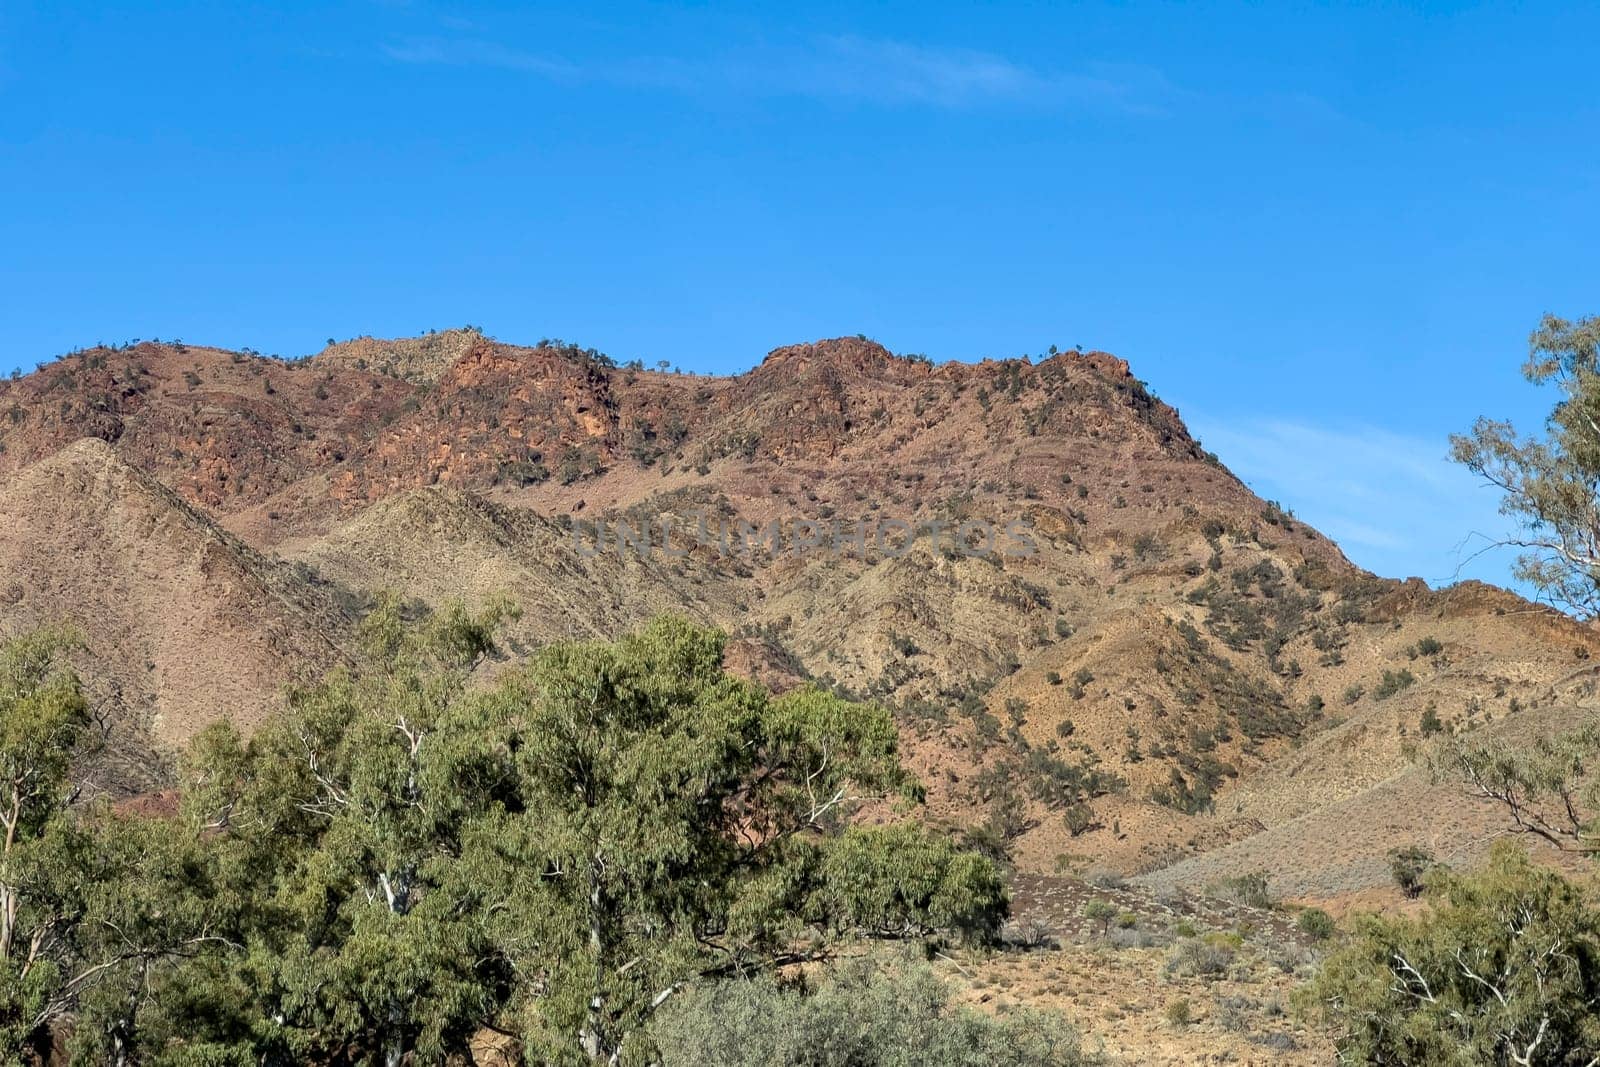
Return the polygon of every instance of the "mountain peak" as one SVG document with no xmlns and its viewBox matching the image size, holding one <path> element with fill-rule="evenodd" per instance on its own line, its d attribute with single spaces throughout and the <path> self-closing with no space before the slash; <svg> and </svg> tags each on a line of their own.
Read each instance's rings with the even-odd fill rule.
<svg viewBox="0 0 1600 1067">
<path fill-rule="evenodd" d="M 812 342 L 789 345 L 773 349 L 764 359 L 761 366 L 789 366 L 799 371 L 822 366 L 843 370 L 864 371 L 880 369 L 894 362 L 912 362 L 898 358 L 884 346 L 863 336 L 822 339 Z"/>
</svg>

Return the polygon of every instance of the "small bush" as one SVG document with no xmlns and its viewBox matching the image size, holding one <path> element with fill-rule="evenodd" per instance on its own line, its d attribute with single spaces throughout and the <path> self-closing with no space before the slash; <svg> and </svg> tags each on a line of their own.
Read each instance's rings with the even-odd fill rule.
<svg viewBox="0 0 1600 1067">
<path fill-rule="evenodd" d="M 1178 942 L 1170 951 L 1166 968 L 1168 974 L 1190 977 L 1217 978 L 1226 975 L 1232 966 L 1237 954 L 1236 946 L 1230 939 L 1220 935 L 1208 935 Z"/>
<path fill-rule="evenodd" d="M 1091 924 L 1099 927 L 1099 935 L 1104 937 L 1119 914 L 1118 909 L 1113 905 L 1106 901 L 1096 898 L 1085 903 L 1080 912 L 1081 917 Z"/>
<path fill-rule="evenodd" d="M 1308 908 L 1300 913 L 1296 924 L 1300 931 L 1316 941 L 1322 941 L 1332 936 L 1337 930 L 1336 922 L 1328 913 L 1318 908 Z"/>
<path fill-rule="evenodd" d="M 1384 700 L 1413 685 L 1416 680 L 1413 674 L 1407 669 L 1402 669 L 1398 671 L 1384 671 L 1381 681 L 1373 693 L 1374 698 L 1378 700 Z"/>
<path fill-rule="evenodd" d="M 1089 872 L 1085 878 L 1088 883 L 1101 889 L 1118 890 L 1126 888 L 1127 884 L 1126 878 L 1114 871 L 1103 869 L 1096 869 Z"/>
<path fill-rule="evenodd" d="M 698 987 L 668 1001 L 650 1027 L 663 1067 L 887 1067 L 891 1065 L 979 1063 L 1010 1067 L 1056 1064 L 1066 1067 L 1103 1062 L 1083 1049 L 1076 1030 L 1058 1013 L 1024 1010 L 1001 1019 L 952 1003 L 947 987 L 926 964 L 882 967 L 863 962 L 838 969 L 809 992 L 766 979 L 754 981 L 727 980 Z"/>
<path fill-rule="evenodd" d="M 1413 845 L 1391 850 L 1388 854 L 1392 878 L 1408 899 L 1420 896 L 1425 886 L 1426 875 L 1436 864 L 1433 853 L 1422 846 Z"/>
<path fill-rule="evenodd" d="M 1424 711 L 1420 720 L 1419 727 L 1421 735 L 1426 738 L 1444 732 L 1445 728 L 1434 706 L 1430 705 Z"/>
<path fill-rule="evenodd" d="M 1165 1016 L 1169 1024 L 1175 1028 L 1185 1028 L 1192 1022 L 1192 1011 L 1190 1001 L 1185 998 L 1177 998 L 1168 1002 L 1164 1011 Z"/>
<path fill-rule="evenodd" d="M 1266 873 L 1260 871 L 1227 877 L 1209 887 L 1215 896 L 1243 905 L 1260 908 L 1269 908 L 1273 905 L 1269 894 L 1268 879 Z"/>
</svg>

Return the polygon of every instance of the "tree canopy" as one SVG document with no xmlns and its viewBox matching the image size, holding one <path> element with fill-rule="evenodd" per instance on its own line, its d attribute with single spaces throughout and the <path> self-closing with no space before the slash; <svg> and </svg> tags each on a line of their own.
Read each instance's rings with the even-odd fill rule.
<svg viewBox="0 0 1600 1067">
<path fill-rule="evenodd" d="M 1486 869 L 1472 876 L 1438 872 L 1429 891 L 1432 907 L 1418 919 L 1363 916 L 1348 944 L 1329 958 L 1306 994 L 1310 1004 L 1339 1028 L 1338 1051 L 1342 1062 L 1447 1067 L 1486 1064 L 1529 1067 L 1592 1062 L 1600 1046 L 1600 914 L 1586 892 L 1554 871 L 1536 866 L 1509 841 L 1496 845 Z"/>
<path fill-rule="evenodd" d="M 642 1062 L 654 1055 L 647 1024 L 664 1005 L 706 980 L 766 973 L 860 937 L 994 937 L 1006 913 L 1006 893 L 994 865 L 908 822 L 853 827 L 852 818 L 869 801 L 880 818 L 920 797 L 897 757 L 895 729 L 886 711 L 807 688 L 778 697 L 723 671 L 720 632 L 668 617 L 616 642 L 562 642 L 541 650 L 524 670 L 498 666 L 492 682 L 475 678 L 497 654 L 493 633 L 506 608 L 444 610 L 414 625 L 391 599 L 365 621 L 363 662 L 290 692 L 285 713 L 247 739 L 223 723 L 197 737 L 184 762 L 181 817 L 159 822 L 94 808 L 65 812 L 66 757 L 31 764 L 42 799 L 13 818 L 49 861 L 31 883 L 8 851 L 0 878 L 25 917 L 57 914 L 60 967 L 27 985 L 10 970 L 0 1000 L 5 1055 L 39 1040 L 49 1004 L 76 1011 L 75 1048 L 84 1062 L 245 1064 L 442 1062 L 487 1026 L 520 1038 L 532 1062 Z M 0 760 L 15 752 L 59 752 L 86 715 L 76 687 L 29 638 L 3 660 L 34 664 L 12 698 L 0 692 Z"/>
</svg>

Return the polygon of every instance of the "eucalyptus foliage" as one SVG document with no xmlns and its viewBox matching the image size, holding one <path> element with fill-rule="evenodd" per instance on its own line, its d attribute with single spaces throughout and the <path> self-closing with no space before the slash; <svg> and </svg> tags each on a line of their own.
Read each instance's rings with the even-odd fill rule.
<svg viewBox="0 0 1600 1067">
<path fill-rule="evenodd" d="M 1486 1064 L 1529 1067 L 1591 1063 L 1600 1049 L 1600 913 L 1587 891 L 1551 870 L 1539 868 L 1509 842 L 1497 844 L 1486 869 L 1473 875 L 1439 874 L 1429 885 L 1431 908 L 1418 919 L 1363 916 L 1348 944 L 1326 961 L 1322 972 L 1304 994 L 1307 1004 L 1337 1026 L 1340 1062 L 1449 1067 Z"/>
<path fill-rule="evenodd" d="M 1518 531 L 1502 543 L 1522 549 L 1517 574 L 1553 602 L 1588 618 L 1600 613 L 1600 317 L 1571 321 L 1547 314 L 1531 337 L 1523 374 L 1535 385 L 1554 385 L 1561 394 L 1546 421 L 1544 437 L 1523 437 L 1508 421 L 1480 418 L 1469 434 L 1452 437 L 1452 457 L 1502 491 L 1501 511 L 1517 521 Z"/>
<path fill-rule="evenodd" d="M 246 739 L 226 723 L 205 730 L 186 754 L 181 816 L 161 821 L 66 807 L 67 756 L 88 718 L 81 696 L 40 638 L 10 648 L 0 758 L 34 785 L 14 817 L 21 845 L 8 844 L 0 885 L 21 901 L 16 930 L 51 929 L 51 966 L 21 977 L 11 949 L 0 997 L 1 1032 L 14 1059 L 70 1008 L 77 1061 L 157 1064 L 444 1063 L 486 1028 L 518 1037 L 530 1063 L 645 1062 L 655 1055 L 648 1027 L 655 1014 L 691 989 L 821 958 L 855 938 L 994 937 L 1006 914 L 1006 893 L 992 864 L 906 822 L 852 827 L 852 817 L 868 802 L 881 818 L 920 798 L 899 760 L 888 713 L 808 688 L 778 697 L 722 671 L 722 634 L 672 617 L 616 642 L 555 643 L 518 671 L 500 662 L 493 638 L 506 606 L 475 614 L 454 607 L 411 624 L 400 602 L 388 599 L 365 621 L 361 661 L 289 694 L 287 712 Z"/>
</svg>

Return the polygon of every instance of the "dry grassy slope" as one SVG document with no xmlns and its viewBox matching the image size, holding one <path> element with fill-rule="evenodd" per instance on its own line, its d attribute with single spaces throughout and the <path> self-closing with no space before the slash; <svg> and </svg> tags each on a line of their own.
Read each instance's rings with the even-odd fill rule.
<svg viewBox="0 0 1600 1067">
<path fill-rule="evenodd" d="M 994 810 L 993 767 L 1012 766 L 1023 794 L 1045 758 L 1100 767 L 1125 779 L 1125 792 L 1095 801 L 1099 826 L 1073 838 L 1060 812 L 1028 794 L 1016 858 L 1033 871 L 1094 865 L 1149 872 L 1203 854 L 1250 857 L 1240 842 L 1337 810 L 1343 835 L 1386 840 L 1384 804 L 1362 799 L 1406 772 L 1425 707 L 1452 723 L 1559 700 L 1593 701 L 1580 656 L 1597 651 L 1593 634 L 1500 592 L 1468 585 L 1442 593 L 1364 576 L 1323 536 L 1264 503 L 1213 460 L 1121 361 L 1102 353 L 934 366 L 852 338 L 779 348 L 745 375 L 707 378 L 618 367 L 570 345 L 504 345 L 467 330 L 408 340 L 346 342 L 300 364 L 166 344 L 81 353 L 0 389 L 0 464 L 13 473 L 82 435 L 99 438 L 246 542 L 307 566 L 297 577 L 205 528 L 290 602 L 329 600 L 329 579 L 351 589 L 397 588 L 430 601 L 508 593 L 523 604 L 517 647 L 561 636 L 617 632 L 662 609 L 713 620 L 740 636 L 729 660 L 782 685 L 809 674 L 900 707 L 908 758 L 929 783 L 932 818 L 969 826 Z M 686 513 L 694 508 L 759 524 L 781 519 L 1029 522 L 1039 549 L 1030 559 L 972 560 L 922 543 L 910 556 L 644 559 L 576 552 L 563 522 Z M 278 646 L 243 612 L 206 640 Z M 27 588 L 45 588 L 44 562 L 72 548 L 41 531 Z M 145 699 L 183 705 L 195 681 L 143 680 Z M 216 595 L 202 582 L 167 589 L 164 610 Z M 103 592 L 86 583 L 69 611 L 94 614 Z M 1384 673 L 1404 670 L 1414 684 L 1379 700 Z M 312 614 L 288 625 L 312 644 L 325 624 Z M 261 688 L 253 674 L 226 701 L 248 703 Z M 8 475 L 7 492 L 41 476 L 42 467 Z M 1365 856 L 1341 886 L 1373 874 Z M 89 554 L 84 568 L 119 565 Z"/>
<path fill-rule="evenodd" d="M 41 624 L 70 623 L 80 628 L 87 643 L 78 665 L 116 727 L 103 769 L 107 788 L 138 786 L 147 774 L 153 740 L 179 744 L 207 723 L 230 715 L 247 726 L 272 711 L 278 690 L 299 672 L 336 661 L 341 637 L 349 622 L 331 601 L 230 536 L 147 476 L 130 468 L 104 443 L 91 439 L 76 443 L 0 483 L 0 513 L 6 516 L 6 535 L 0 539 L 0 625 L 9 631 Z"/>
<path fill-rule="evenodd" d="M 1592 672 L 1586 666 L 1599 651 L 1593 630 L 1491 587 L 1471 583 L 1435 593 L 1408 586 L 1374 607 L 1375 621 L 1344 649 L 1345 663 L 1320 672 L 1303 686 L 1323 693 L 1336 724 L 1229 794 L 1228 807 L 1274 826 L 1315 808 L 1350 797 L 1402 771 L 1411 763 L 1421 736 L 1421 720 L 1429 706 L 1449 729 L 1470 729 L 1502 718 L 1518 709 L 1581 704 L 1591 696 L 1580 685 Z M 1409 670 L 1418 681 L 1391 697 L 1376 697 L 1384 670 Z M 1417 645 L 1426 638 L 1438 642 L 1442 649 L 1435 655 L 1417 655 Z M 1347 704 L 1352 685 L 1365 689 L 1359 698 Z"/>
<path fill-rule="evenodd" d="M 456 490 L 435 488 L 415 490 L 378 502 L 323 538 L 281 544 L 282 554 L 350 587 L 368 590 L 391 590 L 438 605 L 459 597 L 475 603 L 503 594 L 525 609 L 520 619 L 509 628 L 510 639 L 527 647 L 565 637 L 602 637 L 624 632 L 663 612 L 676 612 L 707 620 L 731 615 L 730 590 L 716 582 L 713 567 L 677 574 L 653 559 L 612 553 L 583 556 L 573 535 L 559 523 L 528 510 L 507 508 Z"/>
<path fill-rule="evenodd" d="M 1251 870 L 1267 873 L 1272 894 L 1288 899 L 1332 905 L 1335 911 L 1357 899 L 1364 905 L 1399 903 L 1400 894 L 1392 885 L 1387 856 L 1389 849 L 1411 845 L 1427 847 L 1442 862 L 1469 868 L 1482 861 L 1491 843 L 1508 832 L 1508 821 L 1499 806 L 1470 798 L 1459 782 L 1435 780 L 1424 765 L 1409 762 L 1381 781 L 1319 806 L 1311 807 L 1244 840 L 1139 877 L 1136 884 L 1153 891 L 1194 890 Z M 1519 747 L 1592 718 L 1595 709 L 1562 705 L 1520 711 L 1476 727 L 1484 738 Z M 1524 843 L 1545 859 L 1580 871 L 1590 866 L 1529 836 Z"/>
</svg>

